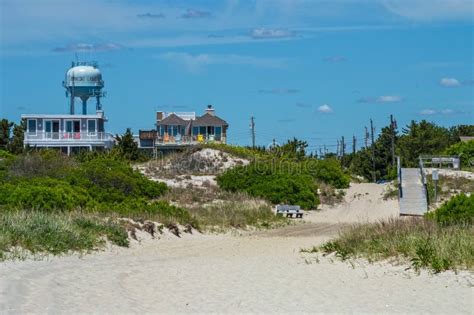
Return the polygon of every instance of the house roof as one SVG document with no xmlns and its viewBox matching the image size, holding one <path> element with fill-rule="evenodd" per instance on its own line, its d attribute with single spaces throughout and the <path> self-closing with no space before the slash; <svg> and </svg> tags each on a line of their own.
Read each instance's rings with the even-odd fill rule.
<svg viewBox="0 0 474 315">
<path fill-rule="evenodd" d="M 207 113 L 202 116 L 196 118 L 192 123 L 193 126 L 228 126 L 228 123 L 224 120 L 214 115 L 212 115 L 208 113 Z"/>
<path fill-rule="evenodd" d="M 156 124 L 159 126 L 162 125 L 174 125 L 185 126 L 189 123 L 183 119 L 174 114 L 175 113 L 171 114 Z"/>
</svg>

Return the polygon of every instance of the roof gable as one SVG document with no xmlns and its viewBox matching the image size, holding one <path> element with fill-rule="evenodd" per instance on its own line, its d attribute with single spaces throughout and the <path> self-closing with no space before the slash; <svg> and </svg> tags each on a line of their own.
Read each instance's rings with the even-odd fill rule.
<svg viewBox="0 0 474 315">
<path fill-rule="evenodd" d="M 202 116 L 198 117 L 197 117 L 195 121 L 193 121 L 193 126 L 228 126 L 227 122 L 224 120 L 214 115 L 212 115 L 208 113 L 207 113 Z"/>
<path fill-rule="evenodd" d="M 188 121 L 187 123 L 186 121 L 175 114 L 171 114 L 156 124 L 159 125 L 178 125 L 183 126 L 187 125 Z"/>
</svg>

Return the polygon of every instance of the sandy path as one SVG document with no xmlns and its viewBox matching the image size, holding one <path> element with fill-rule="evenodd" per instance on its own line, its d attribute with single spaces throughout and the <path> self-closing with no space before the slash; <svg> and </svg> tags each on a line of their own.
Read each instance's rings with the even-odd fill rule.
<svg viewBox="0 0 474 315">
<path fill-rule="evenodd" d="M 110 313 L 139 312 L 199 312 L 240 313 L 244 312 L 287 313 L 315 312 L 320 313 L 429 313 L 452 314 L 473 312 L 473 275 L 465 272 L 459 274 L 445 273 L 433 276 L 424 272 L 420 275 L 404 270 L 407 266 L 396 266 L 355 262 L 355 269 L 349 263 L 333 262 L 325 257 L 316 262 L 313 256 L 299 253 L 300 248 L 316 245 L 334 236 L 341 225 L 350 220 L 329 219 L 332 215 L 325 210 L 307 217 L 310 222 L 276 231 L 261 232 L 239 237 L 204 235 L 175 240 L 150 241 L 128 249 L 117 249 L 83 257 L 65 257 L 42 261 L 9 262 L 0 264 L 0 313 L 18 313 L 33 312 L 37 313 L 106 312 Z M 382 212 L 364 209 L 347 217 L 354 216 L 364 221 L 373 219 Z M 363 218 L 363 212 L 370 214 Z"/>
</svg>

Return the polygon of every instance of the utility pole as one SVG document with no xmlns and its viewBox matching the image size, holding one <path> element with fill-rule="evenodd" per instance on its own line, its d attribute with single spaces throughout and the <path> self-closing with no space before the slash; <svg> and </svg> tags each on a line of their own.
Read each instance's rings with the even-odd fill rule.
<svg viewBox="0 0 474 315">
<path fill-rule="evenodd" d="M 366 125 L 365 128 L 365 147 L 367 150 L 368 146 L 368 141 L 369 135 Z"/>
<path fill-rule="evenodd" d="M 339 149 L 340 143 L 339 145 L 339 140 L 337 140 L 336 156 L 338 159 L 340 157 L 339 153 Z"/>
<path fill-rule="evenodd" d="M 326 145 L 324 145 L 324 152 L 325 158 L 328 153 L 328 151 Z"/>
<path fill-rule="evenodd" d="M 251 116 L 250 129 L 251 129 L 252 139 L 252 148 L 255 149 L 255 125 L 254 116 Z"/>
<path fill-rule="evenodd" d="M 319 156 L 321 160 L 323 158 L 323 154 L 322 149 L 320 146 L 319 149 L 320 156 Z"/>
<path fill-rule="evenodd" d="M 391 144 L 392 162 L 392 167 L 394 167 L 396 162 L 395 161 L 395 136 L 396 122 L 393 118 L 393 115 L 390 115 L 390 119 L 391 137 Z"/>
<path fill-rule="evenodd" d="M 356 150 L 356 139 L 355 135 L 353 135 L 353 139 L 352 150 L 353 156 L 355 156 Z"/>
<path fill-rule="evenodd" d="M 344 163 L 345 149 L 345 147 L 344 136 L 342 136 L 341 141 L 341 164 L 343 167 Z"/>
<path fill-rule="evenodd" d="M 373 122 L 371 118 L 370 120 L 371 136 L 372 158 L 372 172 L 373 180 L 374 184 L 376 182 L 375 165 L 375 148 L 374 135 L 374 131 Z"/>
</svg>

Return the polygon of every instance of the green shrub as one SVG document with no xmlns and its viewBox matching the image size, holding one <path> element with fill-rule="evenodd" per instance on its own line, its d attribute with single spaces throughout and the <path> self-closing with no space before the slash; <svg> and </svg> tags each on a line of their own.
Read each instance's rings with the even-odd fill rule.
<svg viewBox="0 0 474 315">
<path fill-rule="evenodd" d="M 434 211 L 427 214 L 427 217 L 431 218 L 435 220 L 439 223 L 444 225 L 455 224 L 474 224 L 474 194 L 471 194 L 468 198 L 468 196 L 464 194 L 459 195 L 455 196 L 445 203 L 439 208 Z"/>
<path fill-rule="evenodd" d="M 329 184 L 336 188 L 345 188 L 349 187 L 350 180 L 350 176 L 344 173 L 338 160 L 329 158 L 324 160 L 308 160 L 306 163 L 307 170 L 310 175 L 316 180 L 324 183 Z"/>
<path fill-rule="evenodd" d="M 160 197 L 167 189 L 166 184 L 154 182 L 148 179 L 137 171 L 134 171 L 127 162 L 105 157 L 97 157 L 97 158 L 86 161 L 68 175 L 67 180 L 73 185 L 86 188 L 93 199 L 99 202 L 122 202 L 128 198 L 146 198 L 148 199 Z"/>
<path fill-rule="evenodd" d="M 246 166 L 240 166 L 229 170 L 217 177 L 217 181 L 220 187 L 226 190 L 234 192 L 239 191 L 245 191 L 251 195 L 264 198 L 275 204 L 280 203 L 284 203 L 300 205 L 303 209 L 309 209 L 316 208 L 319 203 L 319 199 L 317 195 L 317 187 L 312 177 L 306 174 L 295 173 L 280 166 L 276 166 L 265 162 L 259 163 L 252 163 Z"/>
<path fill-rule="evenodd" d="M 459 142 L 452 145 L 445 150 L 444 153 L 448 155 L 455 155 L 460 156 L 462 166 L 468 166 L 466 167 L 472 166 L 469 164 L 472 160 L 474 164 L 474 140 L 466 142 Z"/>
<path fill-rule="evenodd" d="M 30 180 L 21 180 L 14 183 L 5 183 L 0 185 L 0 204 L 6 206 L 25 209 L 32 209 L 48 211 L 59 210 L 59 211 L 85 207 L 90 200 L 86 190 L 80 187 L 73 187 L 64 181 L 50 178 L 34 178 Z"/>
<path fill-rule="evenodd" d="M 58 151 L 52 150 L 40 150 L 42 151 L 31 152 L 27 154 L 18 156 L 11 164 L 9 167 L 9 175 L 17 177 L 24 177 L 29 179 L 35 177 L 42 177 L 63 178 L 73 170 L 77 165 L 74 160 L 63 154 Z"/>
</svg>

